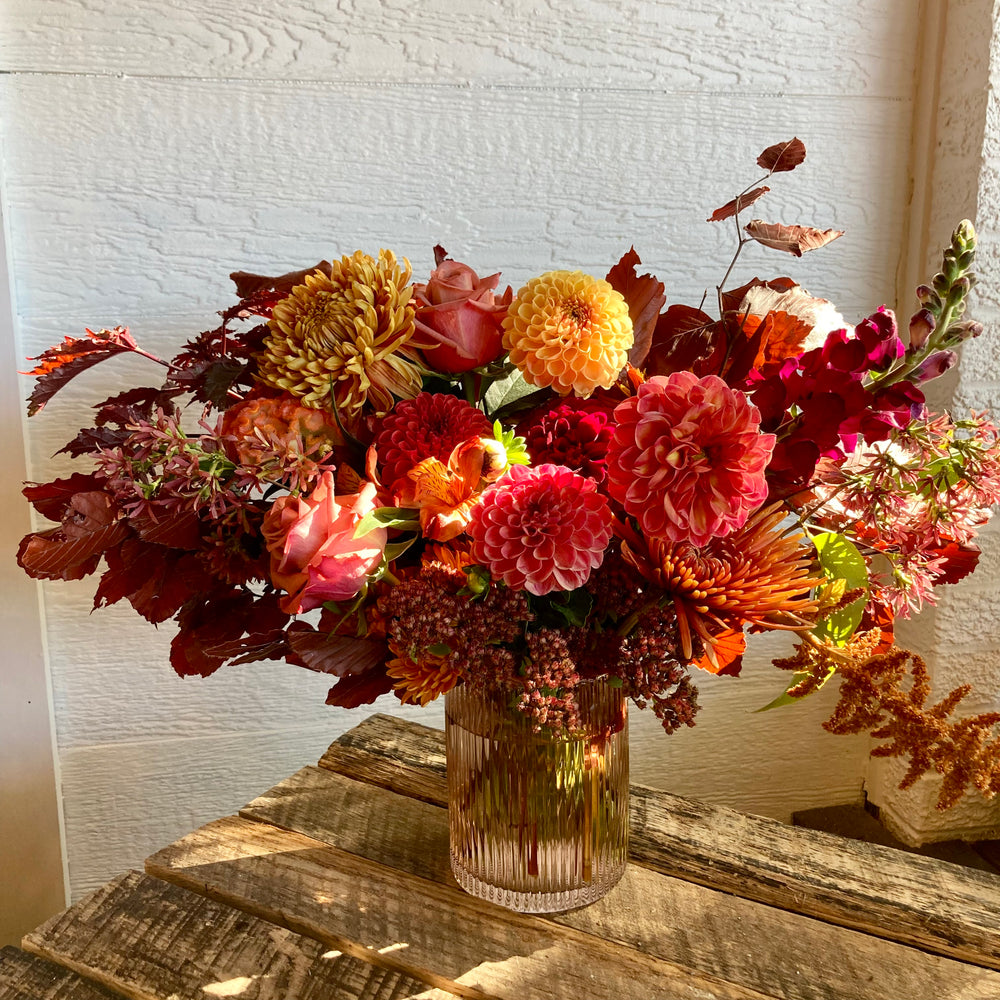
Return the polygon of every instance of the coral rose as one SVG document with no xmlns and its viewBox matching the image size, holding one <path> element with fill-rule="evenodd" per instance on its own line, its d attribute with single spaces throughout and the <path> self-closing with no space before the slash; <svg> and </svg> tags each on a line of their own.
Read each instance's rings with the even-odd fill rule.
<svg viewBox="0 0 1000 1000">
<path fill-rule="evenodd" d="M 548 464 L 532 468 L 514 465 L 504 478 L 485 490 L 473 512 L 467 531 L 473 540 L 472 557 L 511 588 L 524 589 L 537 596 L 560 590 L 573 590 L 586 583 L 593 569 L 601 564 L 610 538 L 613 518 L 606 498 L 599 494 L 595 483 L 564 467 Z"/>
<path fill-rule="evenodd" d="M 274 504 L 264 519 L 262 530 L 271 559 L 271 580 L 290 595 L 281 601 L 281 607 L 287 614 L 298 614 L 321 606 L 324 602 L 350 600 L 359 593 L 367 577 L 379 565 L 386 542 L 386 530 L 376 529 L 358 538 L 354 536 L 355 527 L 364 515 L 376 507 L 376 486 L 366 482 L 358 494 L 335 497 L 333 473 L 325 472 L 313 492 L 304 497 L 282 496 Z"/>
<path fill-rule="evenodd" d="M 452 260 L 444 260 L 431 274 L 427 284 L 414 284 L 415 315 L 417 331 L 412 344 L 422 348 L 429 364 L 442 373 L 461 373 L 489 363 L 498 357 L 502 349 L 502 320 L 512 299 L 512 290 L 508 287 L 500 297 L 494 294 L 500 278 L 499 273 L 481 279 L 470 266 Z"/>
<path fill-rule="evenodd" d="M 636 395 L 620 403 L 613 412 L 617 425 L 608 450 L 608 491 L 640 524 L 647 536 L 700 546 L 740 528 L 768 494 L 764 474 L 775 443 L 775 435 L 760 433 L 760 413 L 744 394 L 732 389 L 714 374 L 700 378 L 685 370 L 668 376 L 656 376 L 639 385 Z"/>
</svg>

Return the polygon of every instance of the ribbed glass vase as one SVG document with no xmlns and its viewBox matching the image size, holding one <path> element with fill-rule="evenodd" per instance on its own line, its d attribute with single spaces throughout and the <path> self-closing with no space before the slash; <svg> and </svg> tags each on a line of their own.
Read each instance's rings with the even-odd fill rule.
<svg viewBox="0 0 1000 1000">
<path fill-rule="evenodd" d="M 579 687 L 581 727 L 571 733 L 533 732 L 530 720 L 505 702 L 460 685 L 447 693 L 445 702 L 451 867 L 461 887 L 473 895 L 522 912 L 555 912 L 586 905 L 600 898 L 621 879 L 627 859 L 629 770 L 626 703 L 620 689 L 595 680 Z"/>
</svg>

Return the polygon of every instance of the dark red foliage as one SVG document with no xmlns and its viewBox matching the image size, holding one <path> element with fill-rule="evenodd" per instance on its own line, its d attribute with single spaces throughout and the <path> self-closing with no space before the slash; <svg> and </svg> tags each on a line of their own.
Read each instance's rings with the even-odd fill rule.
<svg viewBox="0 0 1000 1000">
<path fill-rule="evenodd" d="M 713 222 L 723 221 L 734 216 L 745 208 L 751 205 L 771 189 L 765 186 L 761 186 L 738 196 L 714 211 L 706 221 Z"/>
<path fill-rule="evenodd" d="M 666 300 L 663 283 L 650 274 L 637 275 L 636 267 L 641 261 L 633 246 L 608 273 L 606 280 L 626 299 L 633 328 L 634 342 L 628 357 L 629 363 L 640 368 L 649 351 L 660 312 Z"/>
<path fill-rule="evenodd" d="M 672 305 L 658 319 L 648 353 L 642 366 L 647 376 L 666 375 L 685 370 L 695 370 L 699 362 L 711 356 L 722 338 L 721 326 L 711 316 L 698 309 L 683 305 Z"/>
<path fill-rule="evenodd" d="M 117 327 L 111 330 L 103 329 L 98 331 L 86 330 L 86 336 L 79 338 L 66 337 L 61 344 L 48 349 L 41 356 L 27 359 L 40 362 L 31 371 L 23 373 L 37 376 L 36 384 L 29 398 L 28 415 L 33 415 L 42 410 L 55 393 L 81 372 L 106 359 L 118 354 L 137 351 L 138 347 L 127 327 Z"/>
<path fill-rule="evenodd" d="M 73 497 L 79 493 L 101 491 L 105 482 L 93 474 L 75 473 L 66 479 L 57 479 L 49 483 L 41 484 L 34 483 L 26 484 L 22 491 L 24 495 L 40 514 L 52 521 L 62 521 Z"/>
<path fill-rule="evenodd" d="M 393 687 L 393 680 L 387 674 L 383 664 L 359 674 L 352 674 L 342 677 L 331 687 L 326 700 L 327 705 L 349 708 L 354 708 L 374 702 L 378 697 L 391 691 Z"/>
<path fill-rule="evenodd" d="M 274 293 L 277 301 L 288 296 L 296 285 L 302 284 L 307 276 L 319 270 L 329 276 L 333 270 L 330 262 L 324 260 L 311 267 L 274 277 L 270 277 L 242 271 L 232 272 L 229 276 L 236 286 L 236 292 L 241 300 L 250 299 L 263 293 Z"/>
<path fill-rule="evenodd" d="M 232 657 L 233 646 L 246 636 L 254 640 L 261 635 L 276 634 L 287 624 L 288 616 L 281 612 L 273 595 L 267 594 L 258 599 L 246 590 L 233 588 L 199 595 L 186 603 L 176 618 L 181 628 L 171 643 L 171 665 L 180 676 L 198 675 L 209 676 Z"/>
<path fill-rule="evenodd" d="M 60 527 L 29 534 L 22 539 L 17 554 L 18 564 L 32 577 L 38 579 L 80 579 L 94 572 L 105 552 L 121 543 L 130 531 L 125 521 L 118 520 L 118 512 L 111 497 L 102 491 L 74 493 L 65 504 Z"/>
<path fill-rule="evenodd" d="M 793 139 L 775 144 L 768 147 L 761 153 L 756 162 L 761 167 L 771 173 L 790 171 L 803 162 L 806 156 L 806 147 L 796 136 Z"/>
<path fill-rule="evenodd" d="M 364 672 L 385 661 L 388 650 L 387 644 L 368 638 L 363 639 L 350 636 L 335 635 L 314 629 L 305 622 L 298 621 L 288 628 L 289 661 L 315 671 L 334 674 L 338 676 Z"/>
<path fill-rule="evenodd" d="M 121 545 L 105 552 L 108 568 L 102 577 L 94 599 L 95 609 L 126 599 L 136 611 L 149 622 L 160 623 L 173 617 L 187 601 L 203 590 L 208 582 L 203 566 L 195 553 L 180 551 L 134 538 L 126 538 Z"/>
</svg>

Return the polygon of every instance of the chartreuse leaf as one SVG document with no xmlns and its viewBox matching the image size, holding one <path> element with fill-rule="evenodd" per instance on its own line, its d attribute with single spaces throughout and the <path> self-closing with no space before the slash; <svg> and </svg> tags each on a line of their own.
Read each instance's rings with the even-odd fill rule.
<svg viewBox="0 0 1000 1000">
<path fill-rule="evenodd" d="M 839 533 L 827 532 L 813 537 L 819 563 L 824 574 L 829 580 L 826 596 L 835 602 L 851 590 L 867 589 L 868 583 L 867 565 L 862 555 L 852 542 Z M 865 603 L 865 595 L 847 606 L 831 614 L 812 631 L 819 638 L 843 647 L 852 636 L 860 623 Z M 785 692 L 757 711 L 761 712 L 800 701 L 801 697 L 792 695 L 788 692 L 810 676 L 805 672 L 795 672 Z M 835 666 L 829 665 L 820 683 L 810 687 L 810 693 L 820 689 L 836 672 Z"/>
<path fill-rule="evenodd" d="M 826 532 L 815 536 L 813 540 L 817 553 L 820 566 L 825 576 L 832 581 L 844 581 L 845 592 L 863 588 L 867 593 L 868 581 L 867 564 L 856 546 L 842 534 Z M 864 595 L 852 603 L 828 616 L 813 631 L 818 638 L 843 646 L 850 640 L 860 623 L 866 599 Z"/>
<path fill-rule="evenodd" d="M 501 443 L 505 450 L 508 465 L 514 465 L 518 464 L 525 465 L 530 464 L 531 460 L 527 450 L 526 439 L 517 435 L 514 430 L 504 428 L 499 420 L 495 420 L 493 426 L 494 438 Z"/>
<path fill-rule="evenodd" d="M 355 528 L 354 537 L 359 538 L 371 531 L 380 528 L 399 528 L 403 530 L 419 530 L 419 511 L 412 509 L 393 507 L 383 507 L 374 509 L 363 516 Z"/>
<path fill-rule="evenodd" d="M 786 690 L 770 703 L 754 711 L 761 712 L 798 702 L 803 699 L 792 695 L 788 692 L 810 675 L 806 672 L 795 672 Z M 820 689 L 833 675 L 836 671 L 835 666 L 828 666 L 826 674 L 816 687 L 810 689 L 810 693 Z"/>
</svg>

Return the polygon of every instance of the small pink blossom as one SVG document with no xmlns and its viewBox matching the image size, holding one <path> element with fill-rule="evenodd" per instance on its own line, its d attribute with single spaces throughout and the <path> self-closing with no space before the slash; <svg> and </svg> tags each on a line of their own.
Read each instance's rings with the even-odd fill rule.
<svg viewBox="0 0 1000 1000">
<path fill-rule="evenodd" d="M 473 541 L 473 557 L 511 588 L 524 589 L 537 596 L 560 590 L 573 590 L 586 583 L 593 569 L 600 565 L 610 538 L 613 518 L 607 501 L 598 491 L 594 482 L 564 467 L 547 464 L 532 468 L 514 465 L 506 476 L 483 493 L 480 504 L 475 507 L 467 530 Z"/>
<path fill-rule="evenodd" d="M 764 474 L 774 446 L 775 436 L 759 432 L 760 414 L 743 393 L 731 389 L 722 379 L 712 375 L 699 378 L 686 370 L 666 376 L 655 376 L 639 385 L 636 395 L 620 403 L 613 412 L 617 425 L 608 450 L 608 490 L 650 537 L 702 546 L 715 537 L 724 536 L 740 528 L 768 496 Z"/>
<path fill-rule="evenodd" d="M 306 497 L 287 495 L 277 499 L 265 518 L 262 530 L 271 558 L 271 579 L 274 584 L 289 593 L 280 605 L 287 614 L 298 614 L 322 606 L 324 602 L 350 600 L 359 593 L 367 577 L 379 565 L 386 542 L 386 530 L 376 529 L 358 538 L 354 537 L 355 528 L 363 516 L 376 507 L 376 486 L 365 482 L 358 494 L 335 497 L 333 474 L 325 472 L 316 488 Z"/>
</svg>

